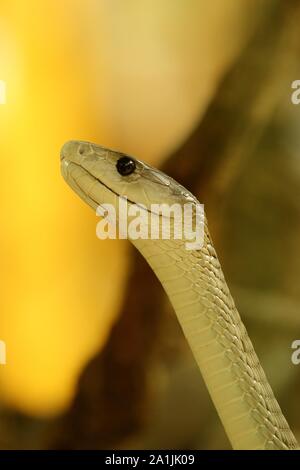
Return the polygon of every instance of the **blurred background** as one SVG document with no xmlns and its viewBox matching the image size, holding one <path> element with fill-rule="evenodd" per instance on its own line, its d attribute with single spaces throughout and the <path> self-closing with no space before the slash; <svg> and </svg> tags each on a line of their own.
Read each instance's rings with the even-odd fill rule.
<svg viewBox="0 0 300 470">
<path fill-rule="evenodd" d="M 59 172 L 59 148 L 68 139 L 88 140 L 132 154 L 168 172 L 195 193 L 205 205 L 211 231 L 229 285 L 275 393 L 295 434 L 300 440 L 300 368 L 291 363 L 291 343 L 300 337 L 300 259 L 299 255 L 300 223 L 300 177 L 299 138 L 300 108 L 291 104 L 291 83 L 300 77 L 300 6 L 297 0 L 213 0 L 127 0 L 43 0 L 1 0 L 0 23 L 0 79 L 6 82 L 6 104 L 0 105 L 1 205 L 0 250 L 1 254 L 0 339 L 7 344 L 7 365 L 0 365 L 0 449 L 174 448 L 221 449 L 231 448 L 166 297 L 147 265 L 126 241 L 99 241 L 95 234 L 97 216 L 67 187 Z"/>
</svg>

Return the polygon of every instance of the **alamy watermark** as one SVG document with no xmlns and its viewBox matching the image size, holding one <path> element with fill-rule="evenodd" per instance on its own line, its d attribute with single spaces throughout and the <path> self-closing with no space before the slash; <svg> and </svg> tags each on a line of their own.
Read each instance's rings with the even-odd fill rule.
<svg viewBox="0 0 300 470">
<path fill-rule="evenodd" d="M 2 104 L 6 104 L 6 82 L 2 80 L 0 80 L 0 105 Z M 0 340 L 0 365 L 5 365 L 6 363 L 6 345 L 4 341 Z"/>
<path fill-rule="evenodd" d="M 5 365 L 6 363 L 6 345 L 4 341 L 0 340 L 0 365 Z"/>
<path fill-rule="evenodd" d="M 291 96 L 291 100 L 294 105 L 299 105 L 300 103 L 300 80 L 296 80 L 292 82 L 291 88 L 295 90 L 292 94 Z"/>
<path fill-rule="evenodd" d="M 294 365 L 299 365 L 300 363 L 300 340 L 294 340 L 291 346 L 295 351 L 292 353 L 291 360 Z"/>
<path fill-rule="evenodd" d="M 204 239 L 204 208 L 203 204 L 187 203 L 183 205 L 176 203 L 170 205 L 165 203 L 159 204 L 151 204 L 149 208 L 143 204 L 129 202 L 126 197 L 120 196 L 118 199 L 118 207 L 111 204 L 103 204 L 99 205 L 96 211 L 96 215 L 104 218 L 97 223 L 96 234 L 99 239 L 117 239 L 115 238 L 136 240 L 141 239 L 162 240 L 184 240 L 186 250 L 198 250 L 202 248 Z"/>
<path fill-rule="evenodd" d="M 0 105 L 2 104 L 6 104 L 6 82 L 2 80 L 0 80 Z"/>
<path fill-rule="evenodd" d="M 294 90 L 291 96 L 291 102 L 295 105 L 299 105 L 300 103 L 300 80 L 296 80 L 292 82 L 291 88 Z M 299 365 L 300 363 L 300 340 L 294 340 L 291 346 L 292 349 L 294 350 L 291 356 L 291 360 L 294 365 Z"/>
</svg>

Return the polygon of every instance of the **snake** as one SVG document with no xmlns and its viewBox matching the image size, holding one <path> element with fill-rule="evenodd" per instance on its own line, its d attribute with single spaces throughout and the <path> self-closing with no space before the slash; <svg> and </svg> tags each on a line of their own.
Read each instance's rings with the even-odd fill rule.
<svg viewBox="0 0 300 470">
<path fill-rule="evenodd" d="M 162 285 L 174 309 L 184 335 L 190 347 L 220 419 L 233 449 L 238 450 L 288 450 L 299 449 L 299 445 L 286 420 L 276 399 L 237 309 L 228 287 L 210 235 L 206 216 L 204 215 L 202 245 L 196 249 L 187 251 L 184 238 L 128 238 L 140 252 L 152 269 Z M 62 177 L 82 200 L 95 210 L 105 204 L 109 204 L 117 209 L 119 198 L 125 198 L 130 206 L 137 204 L 150 215 L 154 204 L 178 204 L 182 207 L 188 203 L 196 208 L 201 204 L 195 196 L 169 176 L 134 157 L 90 142 L 75 140 L 70 140 L 63 145 L 60 154 Z"/>
</svg>

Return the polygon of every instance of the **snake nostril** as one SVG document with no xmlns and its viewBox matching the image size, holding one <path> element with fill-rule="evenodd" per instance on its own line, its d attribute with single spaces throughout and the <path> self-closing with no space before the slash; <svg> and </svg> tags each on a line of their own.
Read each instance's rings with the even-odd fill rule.
<svg viewBox="0 0 300 470">
<path fill-rule="evenodd" d="M 72 140 L 68 141 L 62 146 L 60 154 L 61 160 L 66 159 L 70 159 L 76 152 L 77 146 L 78 148 L 78 143 L 75 141 Z"/>
<path fill-rule="evenodd" d="M 83 156 L 89 156 L 92 152 L 92 147 L 90 143 L 88 142 L 78 142 L 77 151 L 78 155 Z"/>
</svg>

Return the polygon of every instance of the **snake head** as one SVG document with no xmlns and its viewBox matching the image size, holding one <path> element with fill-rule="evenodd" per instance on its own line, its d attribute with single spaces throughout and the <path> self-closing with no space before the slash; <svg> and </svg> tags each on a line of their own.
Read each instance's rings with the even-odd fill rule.
<svg viewBox="0 0 300 470">
<path fill-rule="evenodd" d="M 182 186 L 170 177 L 134 157 L 88 142 L 71 140 L 63 145 L 61 152 L 61 166 L 62 174 L 68 184 L 76 191 L 79 196 L 93 208 L 107 203 L 116 205 L 119 197 L 127 198 L 129 203 L 145 206 L 150 213 L 152 204 L 181 204 L 192 203 L 199 204 L 196 198 Z"/>
</svg>

